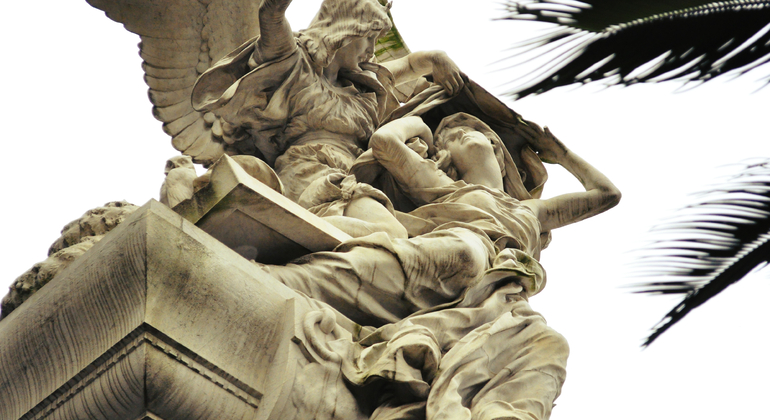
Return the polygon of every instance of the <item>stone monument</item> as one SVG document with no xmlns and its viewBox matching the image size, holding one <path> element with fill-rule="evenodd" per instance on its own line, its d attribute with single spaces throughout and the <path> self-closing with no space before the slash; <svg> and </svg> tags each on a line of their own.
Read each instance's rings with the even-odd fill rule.
<svg viewBox="0 0 770 420">
<path fill-rule="evenodd" d="M 88 0 L 142 38 L 141 53 L 154 111 L 182 155 L 169 159 L 160 198 L 141 207 L 113 202 L 66 226 L 47 259 L 19 277 L 4 301 L 0 333 L 0 415 L 2 419 L 547 419 L 564 381 L 568 349 L 565 339 L 549 327 L 528 301 L 545 287 L 546 275 L 538 260 L 554 229 L 596 215 L 616 205 L 621 194 L 606 177 L 570 150 L 548 130 L 522 118 L 467 77 L 447 55 L 439 51 L 410 52 L 394 28 L 388 5 L 375 0 L 324 0 L 310 27 L 295 33 L 283 15 L 291 1 Z M 541 199 L 546 173 L 543 162 L 561 165 L 581 181 L 586 191 Z M 205 165 L 209 172 L 197 178 L 191 162 Z"/>
</svg>

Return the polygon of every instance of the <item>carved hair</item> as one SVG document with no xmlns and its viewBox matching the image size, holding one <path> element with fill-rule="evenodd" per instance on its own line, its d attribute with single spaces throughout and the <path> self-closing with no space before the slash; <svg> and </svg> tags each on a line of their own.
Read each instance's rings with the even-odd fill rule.
<svg viewBox="0 0 770 420">
<path fill-rule="evenodd" d="M 459 127 L 463 127 L 480 132 L 488 139 L 492 142 L 493 147 L 496 159 L 501 171 L 501 175 L 504 179 L 506 175 L 506 167 L 502 141 L 496 133 L 487 125 L 482 121 L 475 117 L 465 113 L 457 113 L 443 119 L 440 124 L 434 136 L 434 144 L 437 150 L 433 158 L 437 163 L 437 166 L 447 174 L 451 178 L 455 180 L 459 180 L 459 175 L 456 167 L 452 161 L 451 154 L 447 149 L 446 145 L 460 135 L 458 131 L 451 133 L 448 131 Z"/>
<path fill-rule="evenodd" d="M 388 14 L 390 4 L 383 6 L 376 0 L 325 0 L 322 4 L 320 10 L 311 23 L 308 29 L 300 31 L 298 38 L 299 42 L 309 54 L 313 61 L 322 67 L 327 67 L 333 59 L 337 51 L 355 39 L 377 35 L 378 38 L 386 34 L 393 27 Z"/>
</svg>

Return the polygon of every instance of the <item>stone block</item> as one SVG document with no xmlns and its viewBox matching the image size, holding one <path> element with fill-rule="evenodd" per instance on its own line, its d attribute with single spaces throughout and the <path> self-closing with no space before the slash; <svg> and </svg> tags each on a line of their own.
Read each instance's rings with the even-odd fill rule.
<svg viewBox="0 0 770 420">
<path fill-rule="evenodd" d="M 160 203 L 151 200 L 0 323 L 0 418 L 5 419 L 239 419 L 268 419 L 277 403 L 284 404 L 295 378 L 294 369 L 308 363 L 300 321 L 306 313 L 326 307 L 276 282 L 261 270 Z M 357 328 L 335 311 L 338 321 L 351 331 Z"/>
</svg>

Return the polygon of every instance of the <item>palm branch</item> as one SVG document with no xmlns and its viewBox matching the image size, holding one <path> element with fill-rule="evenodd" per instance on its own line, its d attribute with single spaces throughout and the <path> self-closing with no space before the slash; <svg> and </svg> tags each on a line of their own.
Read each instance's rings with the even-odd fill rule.
<svg viewBox="0 0 770 420">
<path fill-rule="evenodd" d="M 609 85 L 625 85 L 672 80 L 705 82 L 730 71 L 741 75 L 770 61 L 770 0 L 737 0 L 718 2 L 686 0 L 638 0 L 634 1 L 590 0 L 590 4 L 573 0 L 506 0 L 503 19 L 548 22 L 556 25 L 542 35 L 515 45 L 513 59 L 523 61 L 534 53 L 544 60 L 544 65 L 513 82 L 519 84 L 508 94 L 518 97 L 541 93 L 560 86 L 601 80 Z"/>
<path fill-rule="evenodd" d="M 739 174 L 699 195 L 698 202 L 683 209 L 671 220 L 653 229 L 653 233 L 659 238 L 643 251 L 646 255 L 638 260 L 635 274 L 647 277 L 657 277 L 656 281 L 636 285 L 638 293 L 667 294 L 680 294 L 685 296 L 656 326 L 642 346 L 647 346 L 690 312 L 754 270 L 762 267 L 770 261 L 770 159 L 759 162 L 743 166 Z"/>
</svg>

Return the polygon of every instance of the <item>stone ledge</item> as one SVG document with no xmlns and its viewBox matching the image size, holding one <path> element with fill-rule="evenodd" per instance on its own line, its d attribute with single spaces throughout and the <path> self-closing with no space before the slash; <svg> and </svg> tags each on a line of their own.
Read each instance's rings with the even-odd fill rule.
<svg viewBox="0 0 770 420">
<path fill-rule="evenodd" d="M 182 419 L 223 418 L 214 411 L 231 413 L 225 418 L 256 418 L 266 418 L 290 387 L 302 339 L 295 324 L 308 312 L 324 306 L 274 281 L 267 274 L 160 203 L 151 200 L 0 323 L 0 419 L 73 418 Z M 337 313 L 338 320 L 350 330 L 356 326 Z M 204 391 L 221 396 L 213 399 L 199 394 Z"/>
<path fill-rule="evenodd" d="M 255 390 L 241 384 L 232 382 L 233 377 L 199 358 L 188 356 L 189 350 L 145 324 L 131 334 L 21 418 L 25 420 L 82 418 L 85 413 L 89 419 L 142 418 L 186 419 L 193 418 L 254 418 L 262 396 Z M 152 413 L 164 413 L 164 417 Z"/>
</svg>

